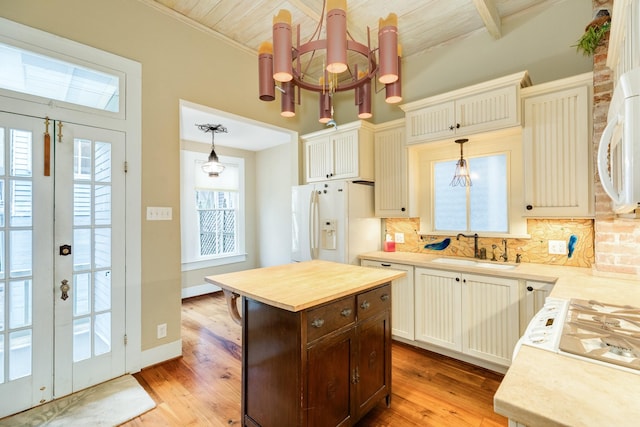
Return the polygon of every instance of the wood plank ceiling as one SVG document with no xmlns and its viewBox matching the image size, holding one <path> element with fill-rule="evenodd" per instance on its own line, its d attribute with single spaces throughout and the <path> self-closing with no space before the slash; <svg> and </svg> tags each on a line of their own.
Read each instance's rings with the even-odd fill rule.
<svg viewBox="0 0 640 427">
<path fill-rule="evenodd" d="M 384 18 L 392 12 L 398 15 L 399 38 L 405 58 L 455 40 L 477 31 L 486 31 L 496 39 L 502 36 L 502 20 L 517 14 L 532 12 L 565 0 L 356 0 L 347 0 L 348 30 L 355 40 L 367 45 L 367 28 L 370 33 L 372 48 L 377 46 L 378 18 Z M 309 40 L 317 26 L 323 10 L 324 0 L 141 0 L 173 14 L 179 18 L 211 30 L 231 40 L 250 51 L 257 52 L 260 43 L 272 40 L 272 18 L 281 9 L 288 9 L 292 15 L 292 24 L 295 40 L 298 23 L 300 27 L 300 36 L 303 43 Z"/>
</svg>

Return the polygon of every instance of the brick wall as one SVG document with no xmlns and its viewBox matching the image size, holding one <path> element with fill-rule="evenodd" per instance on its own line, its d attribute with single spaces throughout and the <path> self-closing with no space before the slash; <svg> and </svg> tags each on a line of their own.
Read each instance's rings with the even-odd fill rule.
<svg viewBox="0 0 640 427">
<path fill-rule="evenodd" d="M 595 206 L 596 217 L 594 225 L 595 247 L 595 260 L 594 269 L 600 272 L 640 275 L 640 219 L 630 219 L 617 217 L 612 213 L 610 200 L 602 188 L 597 171 L 594 178 Z M 597 48 L 593 58 L 594 64 L 594 91 L 593 114 L 593 161 L 595 162 L 599 140 L 606 124 L 608 110 L 614 85 L 612 72 L 606 65 L 608 38 Z M 605 8 L 611 12 L 613 8 L 613 0 L 592 0 L 594 13 L 599 10 Z"/>
</svg>

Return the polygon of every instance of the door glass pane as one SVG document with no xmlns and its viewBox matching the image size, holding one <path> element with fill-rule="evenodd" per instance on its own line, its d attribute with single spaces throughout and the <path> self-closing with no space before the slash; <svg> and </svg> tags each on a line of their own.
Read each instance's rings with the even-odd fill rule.
<svg viewBox="0 0 640 427">
<path fill-rule="evenodd" d="M 88 316 L 83 318 L 75 319 L 73 322 L 73 361 L 76 362 L 87 359 L 91 357 L 91 320 Z"/>
<path fill-rule="evenodd" d="M 5 256 L 5 235 L 4 231 L 0 231 L 0 279 L 5 279 L 5 267 L 6 263 Z"/>
<path fill-rule="evenodd" d="M 74 184 L 74 226 L 91 225 L 91 185 L 81 184 Z"/>
<path fill-rule="evenodd" d="M 1 127 L 0 128 L 0 175 L 5 175 L 5 165 L 4 158 L 5 154 L 4 150 L 5 144 L 5 128 Z"/>
<path fill-rule="evenodd" d="M 11 206 L 10 213 L 10 220 L 11 226 L 20 227 L 27 227 L 31 226 L 32 220 L 32 185 L 31 181 L 21 180 L 10 180 L 11 189 L 10 202 Z"/>
<path fill-rule="evenodd" d="M 18 280 L 16 281 L 11 281 L 9 287 L 9 305 L 10 309 L 9 316 L 9 327 L 13 329 L 20 328 L 31 325 L 32 307 L 32 299 L 31 280 Z"/>
<path fill-rule="evenodd" d="M 92 159 L 92 141 L 84 139 L 74 139 L 74 179 L 79 180 L 90 180 L 92 175 L 91 173 Z"/>
<path fill-rule="evenodd" d="M 109 270 L 107 271 L 98 271 L 94 274 L 95 280 L 95 298 L 94 305 L 96 311 L 103 311 L 111 309 L 111 271 Z"/>
<path fill-rule="evenodd" d="M 109 225 L 111 221 L 111 186 L 95 186 L 95 221 L 96 225 Z"/>
<path fill-rule="evenodd" d="M 87 272 L 82 274 L 74 274 L 74 288 L 75 292 L 73 292 L 74 312 L 75 316 L 85 315 L 89 313 L 91 308 L 90 301 L 91 296 L 90 293 L 90 279 L 91 275 Z"/>
<path fill-rule="evenodd" d="M 19 277 L 30 276 L 32 273 L 32 230 L 10 230 L 10 248 L 9 259 L 10 267 L 10 277 Z"/>
<path fill-rule="evenodd" d="M 109 312 L 96 315 L 95 320 L 96 325 L 95 328 L 95 334 L 94 338 L 95 346 L 95 356 L 107 353 L 111 350 L 111 313 Z"/>
<path fill-rule="evenodd" d="M 4 185 L 5 181 L 4 179 L 0 179 L 0 227 L 4 227 L 5 223 L 5 198 Z"/>
<path fill-rule="evenodd" d="M 0 282 L 0 332 L 4 331 L 5 327 L 5 284 L 4 282 Z M 4 336 L 0 334 L 0 337 Z"/>
<path fill-rule="evenodd" d="M 79 271 L 89 269 L 91 268 L 91 230 L 87 228 L 83 229 L 74 229 L 74 240 L 72 253 L 74 260 L 74 271 Z"/>
<path fill-rule="evenodd" d="M 5 349 L 4 335 L 0 333 L 0 384 L 4 383 L 5 381 L 5 366 L 4 347 Z"/>
<path fill-rule="evenodd" d="M 32 177 L 32 132 L 27 131 L 12 129 L 10 133 L 10 156 L 11 160 L 10 169 L 10 175 L 17 177 Z"/>
<path fill-rule="evenodd" d="M 111 230 L 112 229 L 108 228 L 95 229 L 95 268 L 106 268 L 110 267 L 111 259 Z"/>
<path fill-rule="evenodd" d="M 9 336 L 9 380 L 13 380 L 31 375 L 32 369 L 31 363 L 32 357 L 32 333 L 30 329 L 12 332 Z"/>
<path fill-rule="evenodd" d="M 96 142 L 95 147 L 95 181 L 103 183 L 111 182 L 111 144 L 102 142 Z"/>
</svg>

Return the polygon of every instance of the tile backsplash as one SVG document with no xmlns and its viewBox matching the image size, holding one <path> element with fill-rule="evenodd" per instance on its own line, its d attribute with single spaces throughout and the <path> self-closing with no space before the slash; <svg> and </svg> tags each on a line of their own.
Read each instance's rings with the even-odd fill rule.
<svg viewBox="0 0 640 427">
<path fill-rule="evenodd" d="M 515 262 L 517 253 L 521 255 L 521 262 L 526 262 L 570 266 L 591 267 L 594 261 L 594 232 L 593 219 L 527 219 L 527 228 L 530 239 L 511 238 L 507 240 L 508 262 Z M 473 257 L 474 247 L 472 238 L 461 238 L 457 241 L 455 236 L 419 236 L 420 218 L 401 219 L 397 218 L 386 218 L 385 223 L 386 232 L 394 236 L 396 232 L 404 234 L 405 243 L 396 243 L 396 251 L 401 252 L 428 253 L 449 256 Z M 491 259 L 494 254 L 499 260 L 503 250 L 502 238 L 483 237 L 479 232 L 478 247 L 486 249 L 487 259 Z M 563 241 L 568 250 L 566 255 L 548 254 L 550 240 Z M 450 238 L 450 244 L 446 244 L 445 238 Z M 424 245 L 430 245 L 433 249 L 427 249 Z"/>
</svg>

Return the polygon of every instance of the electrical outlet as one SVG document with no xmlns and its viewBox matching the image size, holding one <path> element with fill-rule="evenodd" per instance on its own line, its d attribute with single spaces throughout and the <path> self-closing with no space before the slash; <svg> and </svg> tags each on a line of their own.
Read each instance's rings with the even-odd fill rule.
<svg viewBox="0 0 640 427">
<path fill-rule="evenodd" d="M 567 246 L 565 241 L 561 240 L 549 240 L 548 245 L 548 253 L 551 254 L 565 255 L 567 252 Z"/>
<path fill-rule="evenodd" d="M 398 243 L 403 243 L 405 242 L 404 237 L 404 233 L 395 233 L 395 242 Z"/>
<path fill-rule="evenodd" d="M 161 324 L 158 324 L 157 327 L 157 339 L 165 338 L 167 335 L 167 324 L 165 323 Z"/>
</svg>

